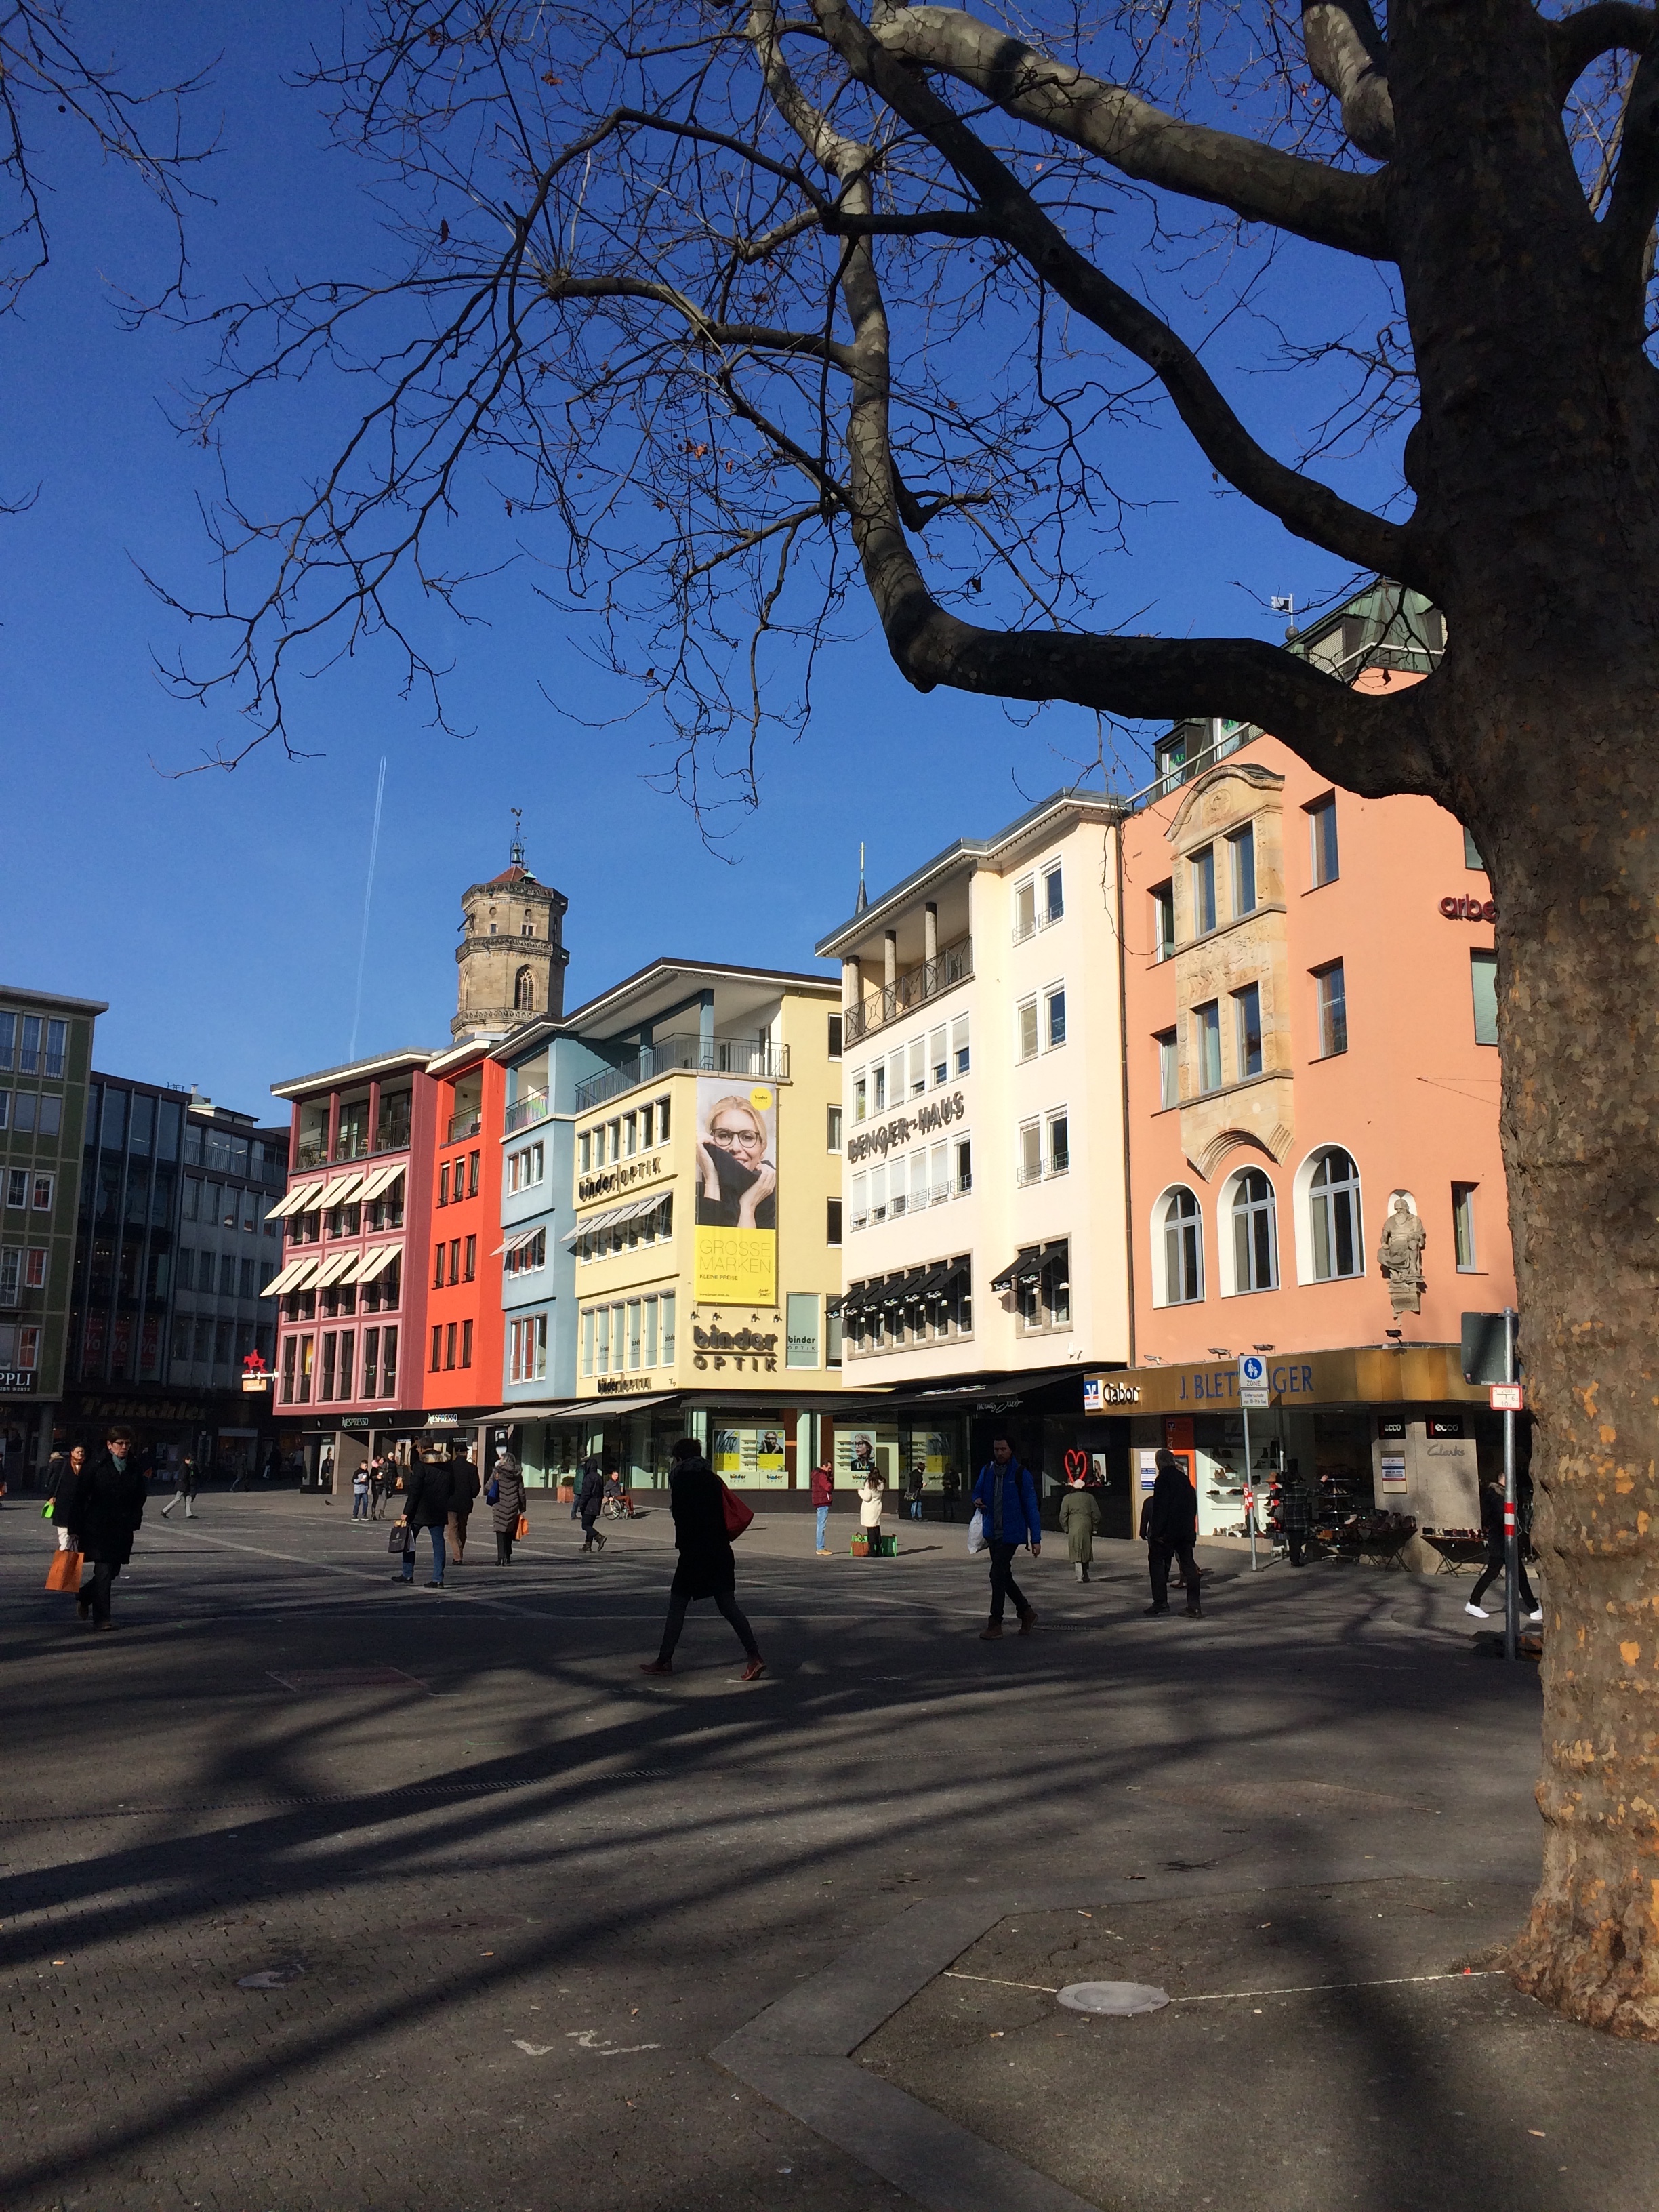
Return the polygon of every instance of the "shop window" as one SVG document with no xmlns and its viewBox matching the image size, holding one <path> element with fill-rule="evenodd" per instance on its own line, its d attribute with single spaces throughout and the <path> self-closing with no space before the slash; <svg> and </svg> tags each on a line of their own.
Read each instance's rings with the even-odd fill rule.
<svg viewBox="0 0 1659 2212">
<path fill-rule="evenodd" d="M 1252 1169 L 1235 1177 L 1231 1204 L 1233 1238 L 1233 1292 L 1238 1294 L 1275 1288 L 1277 1281 L 1276 1205 L 1273 1184 L 1262 1171 Z"/>
<path fill-rule="evenodd" d="M 1320 1154 L 1310 1178 L 1309 1202 L 1314 1279 L 1319 1281 L 1350 1278 L 1364 1273 L 1359 1176 L 1356 1164 L 1346 1151 L 1334 1146 Z"/>
<path fill-rule="evenodd" d="M 1160 1237 L 1163 1279 L 1158 1303 L 1167 1305 L 1201 1302 L 1204 1297 L 1202 1218 L 1197 1198 L 1190 1189 L 1182 1187 L 1160 1201 Z"/>
</svg>

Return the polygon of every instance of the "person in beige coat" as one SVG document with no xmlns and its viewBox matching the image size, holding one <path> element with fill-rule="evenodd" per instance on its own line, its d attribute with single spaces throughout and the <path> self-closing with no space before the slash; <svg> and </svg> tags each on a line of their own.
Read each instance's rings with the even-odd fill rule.
<svg viewBox="0 0 1659 2212">
<path fill-rule="evenodd" d="M 1082 1474 L 1072 1475 L 1059 1504 L 1059 1518 L 1067 1542 L 1068 1553 L 1078 1581 L 1087 1583 L 1092 1559 L 1093 1536 L 1103 1532 L 1103 1525 L 1098 1502 L 1085 1485 Z"/>
<path fill-rule="evenodd" d="M 884 1497 L 883 1477 L 872 1468 L 866 1475 L 859 1490 L 860 1525 L 869 1545 L 869 1556 L 880 1556 L 880 1528 Z"/>
</svg>

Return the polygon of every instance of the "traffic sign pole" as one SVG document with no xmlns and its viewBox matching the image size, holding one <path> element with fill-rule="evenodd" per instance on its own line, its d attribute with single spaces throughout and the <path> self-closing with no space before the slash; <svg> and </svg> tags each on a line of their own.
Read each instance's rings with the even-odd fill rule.
<svg viewBox="0 0 1659 2212">
<path fill-rule="evenodd" d="M 1519 1541 L 1516 1521 L 1516 1413 L 1512 1409 L 1504 1411 L 1504 1554 L 1505 1570 L 1504 1656 L 1510 1662 L 1518 1660 L 1519 1607 Z M 1505 1382 L 1511 1384 L 1516 1381 L 1515 1310 L 1504 1310 Z"/>
<path fill-rule="evenodd" d="M 1267 1408 L 1271 1401 L 1266 1363 L 1259 1354 L 1250 1353 L 1239 1357 L 1237 1386 L 1243 1426 L 1244 1493 L 1247 1528 L 1250 1548 L 1251 1572 L 1257 1571 L 1255 1490 L 1251 1461 L 1249 1417 L 1251 1407 Z"/>
</svg>

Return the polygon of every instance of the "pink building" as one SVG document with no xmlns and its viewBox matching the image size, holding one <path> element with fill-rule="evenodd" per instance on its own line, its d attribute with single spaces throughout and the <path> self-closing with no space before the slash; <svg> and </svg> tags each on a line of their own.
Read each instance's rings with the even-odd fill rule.
<svg viewBox="0 0 1659 2212">
<path fill-rule="evenodd" d="M 1318 1480 L 1322 1521 L 1391 1510 L 1437 1530 L 1479 1525 L 1476 1480 L 1501 1448 L 1485 1389 L 1464 1382 L 1459 1346 L 1463 1312 L 1500 1310 L 1516 1300 L 1499 1136 L 1492 908 L 1481 861 L 1456 821 L 1425 798 L 1368 800 L 1326 783 L 1275 738 L 1226 724 L 1185 725 L 1160 747 L 1161 781 L 1122 829 L 1125 1029 L 1134 1343 L 1130 1371 L 1097 1377 L 1102 1413 L 1131 1422 L 1132 1459 L 1142 1480 L 1160 1443 L 1188 1456 L 1206 1535 L 1240 1530 L 1245 1485 L 1266 1492 L 1283 1463 Z M 1399 623 L 1350 643 L 1352 609 L 1305 641 L 1311 658 L 1349 654 L 1348 676 L 1364 688 L 1420 680 L 1438 639 L 1390 645 Z M 1272 1404 L 1253 1416 L 1247 1469 L 1237 1361 L 1253 1352 L 1264 1359 Z"/>
</svg>

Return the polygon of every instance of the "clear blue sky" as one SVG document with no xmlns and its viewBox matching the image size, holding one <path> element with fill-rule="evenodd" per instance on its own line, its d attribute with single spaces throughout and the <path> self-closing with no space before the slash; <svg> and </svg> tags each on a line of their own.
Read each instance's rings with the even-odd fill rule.
<svg viewBox="0 0 1659 2212">
<path fill-rule="evenodd" d="M 465 740 L 435 733 L 398 693 L 395 668 L 372 654 L 304 686 L 294 719 L 303 760 L 266 748 L 233 774 L 175 775 L 233 732 L 227 714 L 178 704 L 152 672 L 185 642 L 180 625 L 143 585 L 141 565 L 185 590 L 211 588 L 196 501 L 213 490 L 202 462 L 170 429 L 166 410 L 202 363 L 199 341 L 159 329 L 123 332 L 115 295 L 152 278 L 165 238 L 141 192 L 67 142 L 47 149 L 54 262 L 0 332 L 1 493 L 40 485 L 30 512 L 0 522 L 0 727 L 3 727 L 5 920 L 0 980 L 109 1000 L 96 1051 L 102 1067 L 200 1087 L 227 1104 L 264 1113 L 270 1082 L 343 1060 L 349 1046 L 374 782 L 382 755 L 389 765 L 358 1051 L 447 1037 L 460 889 L 505 864 L 513 805 L 521 806 L 531 866 L 568 896 L 569 1005 L 660 952 L 811 968 L 812 942 L 851 908 L 862 839 L 873 892 L 959 835 L 984 835 L 1065 781 L 1096 744 L 1091 719 L 1064 708 L 1018 723 L 994 704 L 908 690 L 858 606 L 819 683 L 816 718 L 799 742 L 769 741 L 761 805 L 714 858 L 681 803 L 647 787 L 662 732 L 637 720 L 600 732 L 582 726 L 617 703 L 525 578 L 510 573 L 480 598 L 489 626 L 469 630 L 434 614 L 424 642 L 456 659 L 450 700 Z M 312 33 L 326 41 L 334 10 L 300 0 L 283 10 L 240 10 L 210 99 L 226 146 L 191 234 L 198 289 L 219 298 L 251 274 L 361 265 L 374 239 L 354 165 L 330 152 L 309 99 L 282 84 Z M 1173 428 L 1125 453 L 1124 479 L 1160 498 L 1109 588 L 1135 629 L 1275 635 L 1283 627 L 1249 595 L 1329 588 L 1331 565 L 1212 487 Z M 229 18 L 195 0 L 167 9 L 106 9 L 110 43 L 142 67 L 185 67 L 214 56 Z M 246 417 L 231 458 L 276 477 L 323 451 L 321 407 L 300 395 L 276 417 Z M 1252 426 L 1288 456 L 1299 432 L 1291 380 L 1257 375 L 1242 388 Z M 1280 294 L 1306 300 L 1319 263 L 1286 267 Z M 1365 498 L 1379 462 L 1340 479 Z"/>
</svg>

